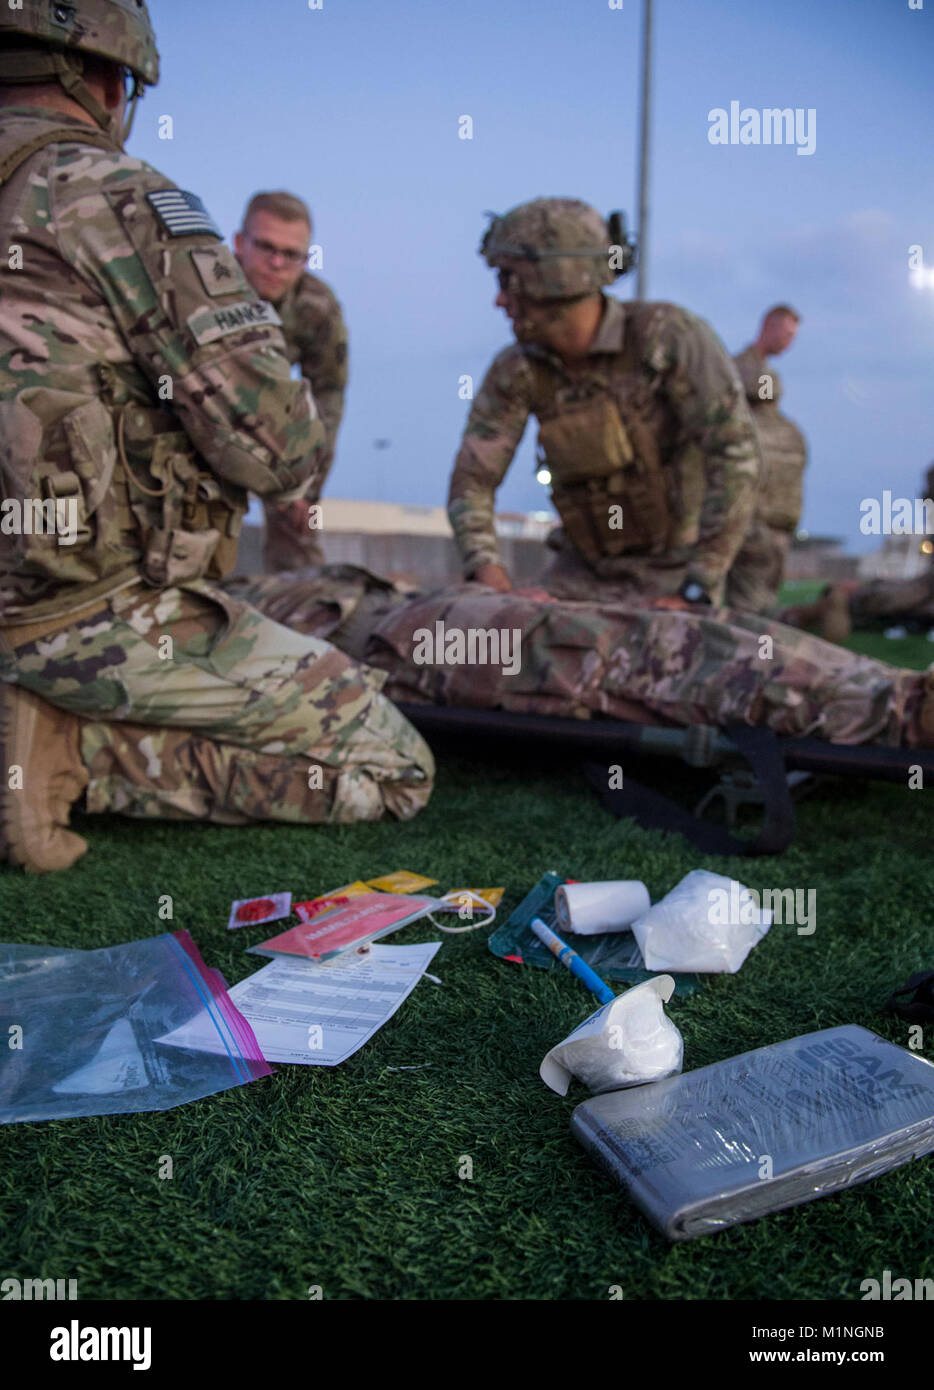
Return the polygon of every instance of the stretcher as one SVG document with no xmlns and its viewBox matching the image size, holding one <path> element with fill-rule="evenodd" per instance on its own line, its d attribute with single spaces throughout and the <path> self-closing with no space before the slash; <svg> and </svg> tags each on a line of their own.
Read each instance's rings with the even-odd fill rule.
<svg viewBox="0 0 934 1390">
<path fill-rule="evenodd" d="M 812 787 L 817 777 L 850 777 L 899 783 L 907 788 L 911 777 L 934 786 L 934 749 L 836 744 L 812 737 L 780 737 L 767 728 L 735 723 L 720 727 L 701 725 L 669 729 L 597 716 L 583 719 L 402 701 L 398 707 L 431 744 L 433 738 L 464 742 L 472 751 L 478 743 L 543 744 L 579 755 L 581 771 L 609 812 L 618 818 L 633 818 L 646 828 L 682 833 L 696 847 L 708 853 L 754 856 L 782 853 L 793 842 L 796 828 L 794 800 Z M 709 769 L 715 779 L 692 813 L 624 771 L 621 787 L 609 786 L 608 767 L 622 764 L 625 756 L 675 758 L 694 769 Z M 739 807 L 748 804 L 762 807 L 762 823 L 755 837 L 745 838 L 731 833 Z M 705 818 L 703 813 L 722 800 L 728 826 Z"/>
</svg>

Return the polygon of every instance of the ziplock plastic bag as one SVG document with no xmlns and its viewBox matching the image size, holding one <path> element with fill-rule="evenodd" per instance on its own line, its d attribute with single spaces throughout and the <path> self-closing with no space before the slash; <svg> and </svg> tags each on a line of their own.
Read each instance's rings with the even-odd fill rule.
<svg viewBox="0 0 934 1390">
<path fill-rule="evenodd" d="M 749 952 L 769 930 L 772 920 L 772 910 L 760 908 L 753 892 L 736 881 L 704 870 L 690 871 L 668 894 L 633 923 L 632 929 L 648 970 L 734 973 L 739 970 Z"/>
<path fill-rule="evenodd" d="M 230 1001 L 222 974 L 206 967 L 189 933 L 183 930 L 114 947 L 85 951 L 0 943 L 0 1124 L 101 1114 L 164 1110 L 271 1074 L 250 1026 Z M 202 1014 L 224 1046 L 221 1054 L 169 1047 L 154 1040 Z"/>
</svg>

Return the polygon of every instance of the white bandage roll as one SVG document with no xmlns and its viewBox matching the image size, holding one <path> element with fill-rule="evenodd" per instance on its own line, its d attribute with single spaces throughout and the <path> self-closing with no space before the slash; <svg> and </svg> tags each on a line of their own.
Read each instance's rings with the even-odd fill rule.
<svg viewBox="0 0 934 1390">
<path fill-rule="evenodd" d="M 555 895 L 556 918 L 559 929 L 578 934 L 592 934 L 627 930 L 633 921 L 648 911 L 651 903 L 647 887 L 640 881 L 606 881 L 602 882 L 566 884 L 557 888 Z"/>
</svg>

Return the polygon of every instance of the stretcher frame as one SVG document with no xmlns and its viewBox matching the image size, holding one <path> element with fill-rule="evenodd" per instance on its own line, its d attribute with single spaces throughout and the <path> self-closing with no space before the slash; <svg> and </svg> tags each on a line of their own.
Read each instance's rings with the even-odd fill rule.
<svg viewBox="0 0 934 1390">
<path fill-rule="evenodd" d="M 913 774 L 934 781 L 934 749 L 835 744 L 813 737 L 780 737 L 768 729 L 734 722 L 725 726 L 660 727 L 599 716 L 586 719 L 400 701 L 402 713 L 427 739 L 461 737 L 471 742 L 546 743 L 580 755 L 581 771 L 604 805 L 616 818 L 633 817 L 645 827 L 680 832 L 699 848 L 714 854 L 764 855 L 781 853 L 792 843 L 796 830 L 794 797 L 814 784 L 815 777 L 851 777 L 907 784 Z M 608 787 L 607 765 L 621 765 L 624 754 L 678 758 L 692 768 L 711 768 L 718 778 L 692 813 L 624 772 L 622 788 Z M 762 805 L 763 823 L 754 839 L 741 838 L 701 814 L 721 797 L 731 826 L 740 804 Z"/>
</svg>

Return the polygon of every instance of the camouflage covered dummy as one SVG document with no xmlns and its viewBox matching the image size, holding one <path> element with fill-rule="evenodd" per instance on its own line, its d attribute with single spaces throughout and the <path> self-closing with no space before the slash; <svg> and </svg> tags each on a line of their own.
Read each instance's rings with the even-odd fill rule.
<svg viewBox="0 0 934 1390">
<path fill-rule="evenodd" d="M 264 499 L 265 523 L 264 567 L 271 571 L 294 569 L 323 562 L 319 530 L 308 522 L 316 520 L 307 505 L 317 501 L 333 463 L 336 440 L 342 417 L 348 368 L 347 331 L 339 302 L 326 282 L 305 269 L 312 232 L 311 214 L 306 204 L 290 192 L 255 193 L 246 208 L 242 229 L 235 235 L 235 253 L 246 277 L 259 296 L 273 304 L 279 316 L 289 362 L 298 367 L 310 387 L 325 436 L 315 493 L 307 493 L 302 505 Z"/>
<path fill-rule="evenodd" d="M 232 566 L 248 487 L 268 496 L 298 497 L 319 478 L 323 432 L 305 382 L 291 379 L 276 311 L 255 296 L 199 200 L 122 150 L 125 68 L 137 87 L 157 81 L 159 57 L 142 0 L 81 0 L 65 7 L 27 0 L 21 9 L 0 8 L 0 237 L 12 252 L 0 285 L 0 765 L 0 854 L 36 871 L 67 867 L 87 846 L 67 828 L 69 806 L 85 787 L 89 810 L 238 822 L 261 819 L 303 822 L 414 815 L 429 795 L 434 767 L 428 747 L 378 690 L 384 680 L 317 638 L 286 630 L 216 587 Z"/>
<path fill-rule="evenodd" d="M 728 575 L 725 600 L 729 606 L 764 613 L 773 610 L 783 580 L 788 551 L 799 525 L 803 502 L 803 476 L 807 461 L 807 444 L 799 428 L 778 409 L 783 389 L 777 373 L 767 358 L 788 349 L 795 336 L 800 319 L 794 309 L 779 305 L 764 316 L 758 340 L 734 358 L 750 409 L 761 455 L 761 472 L 753 520 Z"/>
<path fill-rule="evenodd" d="M 726 576 L 751 519 L 758 473 L 758 451 L 744 395 L 726 352 L 708 325 L 682 308 L 664 303 L 620 302 L 602 292 L 632 261 L 617 213 L 608 226 L 595 210 L 576 200 L 548 198 L 522 205 L 491 222 L 480 251 L 500 277 L 496 302 L 511 318 L 516 341 L 494 359 L 473 402 L 450 483 L 448 509 L 466 576 L 505 590 L 511 582 L 500 560 L 494 525 L 494 500 L 531 415 L 537 417 L 539 456 L 550 472 L 553 501 L 563 525 L 548 541 L 559 552 L 539 582 L 550 592 L 564 598 L 625 599 L 677 594 L 699 602 L 720 601 Z"/>
<path fill-rule="evenodd" d="M 779 624 L 723 609 L 664 609 L 598 602 L 546 601 L 466 583 L 427 594 L 406 594 L 363 570 L 347 565 L 331 565 L 292 574 L 228 579 L 224 588 L 288 626 L 324 637 L 354 657 L 387 673 L 385 691 L 392 699 L 587 718 L 594 715 L 668 725 L 748 723 L 767 726 L 779 735 L 820 737 L 843 745 L 876 742 L 893 746 L 934 746 L 934 688 L 929 675 L 896 669 Z"/>
</svg>

